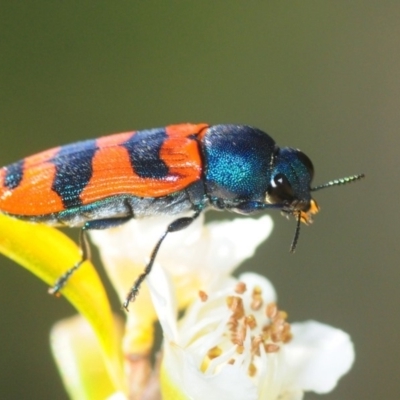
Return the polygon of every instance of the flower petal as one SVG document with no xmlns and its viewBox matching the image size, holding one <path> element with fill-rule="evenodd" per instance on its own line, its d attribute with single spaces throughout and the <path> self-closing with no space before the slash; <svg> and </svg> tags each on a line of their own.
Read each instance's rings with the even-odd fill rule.
<svg viewBox="0 0 400 400">
<path fill-rule="evenodd" d="M 185 230 L 168 235 L 156 258 L 156 263 L 162 266 L 168 273 L 169 279 L 173 281 L 179 309 L 184 308 L 196 297 L 199 290 L 206 288 L 220 279 L 223 279 L 246 258 L 252 256 L 257 246 L 270 234 L 272 227 L 272 220 L 268 215 L 258 220 L 248 219 L 238 219 L 204 225 L 204 218 L 202 214 Z M 125 224 L 115 228 L 102 231 L 91 231 L 91 238 L 98 247 L 106 270 L 122 303 L 137 276 L 142 273 L 155 245 L 170 223 L 178 217 L 175 216 L 159 216 L 143 220 L 133 219 Z M 153 326 L 157 316 L 151 304 L 147 287 L 143 284 L 138 297 L 128 310 L 126 335 L 123 346 L 125 354 L 143 354 L 151 349 L 153 342 Z"/>
<path fill-rule="evenodd" d="M 205 375 L 200 372 L 193 359 L 181 348 L 173 344 L 169 346 L 165 346 L 164 362 L 161 368 L 161 389 L 164 400 L 175 400 L 196 399 L 219 400 L 223 399 L 238 400 L 257 400 L 257 388 L 246 375 L 245 376 L 239 367 L 229 365 L 224 368 L 216 375 Z"/>
<path fill-rule="evenodd" d="M 268 215 L 258 219 L 248 219 L 238 218 L 232 221 L 215 222 L 204 225 L 202 215 L 185 230 L 169 234 L 161 247 L 156 260 L 160 265 L 170 273 L 176 289 L 179 308 L 185 307 L 197 294 L 198 288 L 206 288 L 212 282 L 228 275 L 246 259 L 253 255 L 258 245 L 267 238 L 272 229 L 272 220 Z M 107 230 L 90 232 L 94 243 L 99 246 L 100 253 L 107 272 L 122 301 L 134 280 L 143 270 L 155 245 L 167 227 L 176 217 L 160 216 L 144 220 L 134 219 L 119 227 Z"/>
<path fill-rule="evenodd" d="M 106 399 L 108 400 L 129 400 L 127 396 L 122 392 L 117 392 Z"/>
<path fill-rule="evenodd" d="M 332 390 L 336 385 L 339 379 L 350 370 L 355 358 L 354 347 L 349 335 L 341 330 L 329 326 L 315 321 L 307 321 L 309 322 L 297 323 L 292 324 L 293 340 L 284 348 L 286 361 L 284 362 L 289 367 L 286 374 L 287 386 L 295 388 L 300 388 L 306 391 L 314 391 L 317 393 L 326 393 Z"/>
<path fill-rule="evenodd" d="M 55 280 L 80 259 L 80 251 L 76 244 L 60 231 L 43 224 L 35 224 L 22 221 L 0 214 L 0 252 L 12 259 L 50 285 L 54 284 Z M 113 318 L 105 290 L 95 269 L 88 260 L 71 278 L 66 286 L 62 289 L 62 293 L 66 298 L 88 321 L 94 330 L 103 350 L 107 365 L 117 387 L 123 387 L 121 380 L 121 363 L 119 351 L 115 337 Z"/>
<path fill-rule="evenodd" d="M 239 280 L 227 277 L 205 295 L 198 298 L 186 311 L 185 315 L 179 322 L 179 331 L 176 321 L 176 311 L 173 306 L 173 293 L 168 289 L 168 280 L 155 275 L 149 278 L 149 287 L 164 333 L 164 353 L 161 371 L 161 387 L 164 398 L 201 399 L 258 399 L 260 389 L 254 376 L 250 371 L 252 366 L 261 362 L 258 357 L 253 361 L 254 346 L 253 335 L 260 336 L 263 326 L 262 321 L 269 319 L 265 315 L 267 304 L 275 301 L 276 295 L 272 284 L 262 276 L 251 273 L 242 274 Z M 280 392 L 275 395 L 273 386 L 268 392 L 268 396 L 259 398 L 276 399 Z M 252 316 L 260 332 L 250 329 Z M 244 326 L 248 327 L 245 338 L 236 337 L 236 334 L 241 335 Z M 237 307 L 232 304 L 232 308 L 226 303 L 232 301 L 238 300 Z M 233 317 L 236 312 L 248 314 L 237 315 L 237 321 Z M 266 379 L 260 378 L 264 384 Z M 162 268 L 157 273 L 162 274 Z"/>
<path fill-rule="evenodd" d="M 158 316 L 159 322 L 162 328 L 164 337 L 171 341 L 177 341 L 178 338 L 176 322 L 177 316 L 177 307 L 175 294 L 173 290 L 173 287 L 166 271 L 157 264 L 155 264 L 153 269 L 147 280 L 153 305 Z"/>
<path fill-rule="evenodd" d="M 104 360 L 102 352 L 93 330 L 86 320 L 80 315 L 75 316 L 58 322 L 53 328 L 50 335 L 52 351 L 61 375 L 63 381 L 69 395 L 73 399 L 79 400 L 104 399 L 113 394 L 117 389 L 113 383 L 108 373 Z"/>
<path fill-rule="evenodd" d="M 210 269 L 218 268 L 219 272 L 224 271 L 225 276 L 232 273 L 243 261 L 253 256 L 258 246 L 266 240 L 272 232 L 273 226 L 273 220 L 269 215 L 265 215 L 258 219 L 250 218 L 235 218 L 234 220 L 222 221 L 216 221 L 206 225 L 211 235 L 209 242 L 210 247 L 207 253 L 208 259 L 203 261 Z"/>
<path fill-rule="evenodd" d="M 224 398 L 237 399 L 301 400 L 305 391 L 314 391 L 318 393 L 325 393 L 333 389 L 340 377 L 349 370 L 354 359 L 353 346 L 348 335 L 340 330 L 313 321 L 291 325 L 286 321 L 287 313 L 277 308 L 275 290 L 270 282 L 259 274 L 245 273 L 238 280 L 227 278 L 207 293 L 203 292 L 190 306 L 177 325 L 174 297 L 165 272 L 160 268 L 157 274 L 149 278 L 149 287 L 164 333 L 164 353 L 161 371 L 161 387 L 165 398 L 195 399 L 199 398 L 216 399 Z"/>
</svg>

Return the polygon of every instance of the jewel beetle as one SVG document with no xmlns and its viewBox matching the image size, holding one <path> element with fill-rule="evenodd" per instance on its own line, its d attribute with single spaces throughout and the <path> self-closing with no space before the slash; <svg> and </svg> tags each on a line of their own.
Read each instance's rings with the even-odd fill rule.
<svg viewBox="0 0 400 400">
<path fill-rule="evenodd" d="M 178 215 L 184 212 L 192 212 L 191 216 L 178 216 L 167 228 L 153 249 L 150 260 L 142 274 L 137 278 L 122 305 L 127 311 L 129 303 L 137 297 L 141 283 L 150 272 L 160 246 L 168 234 L 186 228 L 206 209 L 223 210 L 249 215 L 268 209 L 279 209 L 284 215 L 296 217 L 297 223 L 295 233 L 291 246 L 292 253 L 297 245 L 301 222 L 308 224 L 320 208 L 311 196 L 311 192 L 335 185 L 341 185 L 358 180 L 365 175 L 361 174 L 331 181 L 317 187 L 311 187 L 314 171 L 312 161 L 300 150 L 288 147 L 280 148 L 268 134 L 256 128 L 242 125 L 225 125 L 191 124 L 187 123 L 152 129 L 121 133 L 58 147 L 34 155 L 0 169 L 0 212 L 24 220 L 58 226 L 80 227 L 81 259 L 56 281 L 50 292 L 57 295 L 72 274 L 90 255 L 86 232 L 95 229 L 104 229 L 117 226 L 131 219 L 159 215 Z"/>
</svg>

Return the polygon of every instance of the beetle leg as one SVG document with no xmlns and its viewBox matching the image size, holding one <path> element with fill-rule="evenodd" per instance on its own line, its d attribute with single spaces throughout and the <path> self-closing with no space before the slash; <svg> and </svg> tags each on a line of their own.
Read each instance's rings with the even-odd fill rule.
<svg viewBox="0 0 400 400">
<path fill-rule="evenodd" d="M 79 240 L 79 244 L 81 251 L 82 255 L 80 260 L 63 274 L 64 275 L 60 276 L 52 287 L 48 289 L 48 293 L 54 295 L 58 296 L 60 291 L 65 285 L 74 272 L 87 260 L 90 260 L 91 254 L 86 231 L 84 227 L 80 231 Z"/>
<path fill-rule="evenodd" d="M 53 286 L 48 290 L 49 294 L 55 295 L 59 295 L 60 290 L 63 288 L 69 279 L 78 268 L 86 261 L 91 259 L 90 247 L 87 236 L 87 230 L 93 230 L 108 229 L 122 224 L 130 220 L 133 216 L 129 215 L 125 217 L 89 221 L 84 224 L 80 231 L 79 240 L 79 246 L 81 250 L 81 259 L 69 269 L 61 276 L 57 280 Z"/>
<path fill-rule="evenodd" d="M 234 206 L 228 207 L 224 207 L 238 213 L 246 215 L 248 215 L 260 212 L 266 209 L 280 209 L 282 208 L 282 204 L 272 204 L 264 203 L 257 201 L 246 201 L 241 203 L 233 205 Z"/>
<path fill-rule="evenodd" d="M 101 230 L 116 227 L 125 223 L 134 217 L 131 215 L 130 215 L 122 217 L 116 218 L 103 219 L 88 221 L 83 225 L 82 230 Z"/>
<path fill-rule="evenodd" d="M 175 220 L 169 224 L 166 230 L 160 238 L 154 248 L 151 254 L 150 259 L 143 272 L 143 273 L 138 276 L 133 285 L 128 293 L 126 298 L 121 307 L 128 311 L 129 303 L 135 301 L 136 297 L 138 296 L 140 287 L 144 280 L 150 273 L 161 245 L 166 237 L 169 233 L 176 232 L 184 229 L 190 225 L 201 213 L 201 209 L 198 209 L 193 216 L 189 217 L 182 217 Z"/>
</svg>

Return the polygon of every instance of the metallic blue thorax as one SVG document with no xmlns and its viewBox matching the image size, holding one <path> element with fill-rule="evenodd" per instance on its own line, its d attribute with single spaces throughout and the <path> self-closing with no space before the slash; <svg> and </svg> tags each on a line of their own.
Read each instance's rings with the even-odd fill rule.
<svg viewBox="0 0 400 400">
<path fill-rule="evenodd" d="M 277 149 L 274 141 L 265 133 L 255 128 L 247 126 L 225 125 L 217 125 L 209 128 L 203 139 L 203 145 L 205 172 L 205 179 L 206 191 L 212 204 L 218 208 L 223 208 L 244 201 L 257 201 L 264 202 L 266 190 L 271 178 L 271 166 L 273 162 L 274 154 Z"/>
</svg>

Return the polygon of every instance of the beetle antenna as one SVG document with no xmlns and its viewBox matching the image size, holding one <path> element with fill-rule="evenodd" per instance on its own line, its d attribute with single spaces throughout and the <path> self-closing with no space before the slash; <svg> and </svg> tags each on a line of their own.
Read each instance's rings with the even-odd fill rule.
<svg viewBox="0 0 400 400">
<path fill-rule="evenodd" d="M 354 182 L 361 179 L 365 177 L 365 175 L 363 174 L 357 174 L 359 175 L 354 175 L 330 181 L 324 184 L 311 188 L 310 191 L 318 191 L 318 190 L 333 186 L 342 185 Z"/>
<path fill-rule="evenodd" d="M 300 232 L 301 216 L 301 212 L 298 212 L 297 217 L 297 222 L 295 232 L 290 248 L 290 253 L 294 253 L 296 248 L 299 237 Z"/>
</svg>

